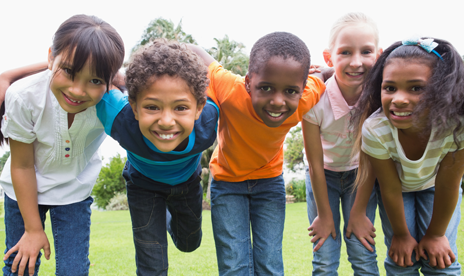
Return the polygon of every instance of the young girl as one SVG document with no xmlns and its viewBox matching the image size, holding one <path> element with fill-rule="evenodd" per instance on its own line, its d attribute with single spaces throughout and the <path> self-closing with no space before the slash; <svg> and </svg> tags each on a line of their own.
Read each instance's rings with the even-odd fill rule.
<svg viewBox="0 0 464 276">
<path fill-rule="evenodd" d="M 313 275 L 335 275 L 339 265 L 341 243 L 340 228 L 340 201 L 345 221 L 349 221 L 356 195 L 353 188 L 358 162 L 357 154 L 352 153 L 352 130 L 350 126 L 351 111 L 358 99 L 362 89 L 362 84 L 381 51 L 378 46 L 378 32 L 375 23 L 362 13 L 349 13 L 339 19 L 333 26 L 330 33 L 329 48 L 324 51 L 324 58 L 329 67 L 334 67 L 335 73 L 326 83 L 326 91 L 314 108 L 304 115 L 304 120 L 302 124 L 307 158 L 309 165 L 306 171 L 307 205 L 308 216 L 311 224 L 308 230 L 314 244 Z M 376 259 L 376 254 L 369 244 L 373 244 L 374 231 L 373 226 L 375 216 L 376 204 L 375 193 L 372 188 L 375 180 L 371 177 L 365 191 L 359 191 L 368 195 L 368 201 L 363 203 L 361 210 L 357 210 L 357 223 L 361 223 L 366 232 L 361 235 L 357 232 L 350 237 L 345 223 L 343 232 L 349 258 L 355 275 L 379 275 Z"/>
<path fill-rule="evenodd" d="M 424 275 L 434 274 L 461 275 L 460 266 L 457 260 L 457 251 L 456 242 L 460 213 L 461 192 L 460 185 L 464 170 L 463 116 L 464 112 L 464 66 L 461 57 L 447 41 L 436 39 L 413 39 L 408 41 L 396 42 L 383 53 L 374 67 L 364 89 L 353 119 L 357 126 L 358 145 L 366 155 L 360 161 L 359 183 L 362 184 L 366 173 L 365 165 L 370 163 L 380 184 L 379 208 L 388 252 L 385 264 L 387 275 L 418 275 L 419 268 Z"/>
<path fill-rule="evenodd" d="M 9 139 L 11 154 L 3 170 L 0 181 L 5 193 L 5 216 L 6 246 L 3 271 L 7 276 L 12 273 L 37 275 L 40 263 L 40 249 L 44 249 L 45 257 L 49 260 L 50 250 L 48 239 L 44 231 L 45 213 L 50 210 L 56 255 L 56 275 L 88 275 L 89 264 L 90 206 L 93 200 L 89 195 L 101 169 L 101 160 L 96 151 L 105 138 L 104 129 L 97 117 L 95 106 L 106 92 L 112 79 L 122 64 L 124 53 L 123 41 L 116 31 L 107 23 L 93 16 L 77 15 L 70 18 L 60 26 L 54 36 L 53 44 L 49 51 L 48 70 L 16 82 L 7 90 L 5 106 L 1 129 L 5 137 Z"/>
</svg>

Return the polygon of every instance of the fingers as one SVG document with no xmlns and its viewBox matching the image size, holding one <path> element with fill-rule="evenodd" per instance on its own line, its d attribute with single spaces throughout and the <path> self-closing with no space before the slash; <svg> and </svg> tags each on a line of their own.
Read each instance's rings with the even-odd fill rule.
<svg viewBox="0 0 464 276">
<path fill-rule="evenodd" d="M 426 252 L 422 247 L 422 246 L 419 245 L 419 246 L 416 252 L 416 261 L 419 261 L 420 257 L 421 257 L 426 260 L 428 260 L 428 258 Z"/>
<path fill-rule="evenodd" d="M 348 227 L 346 231 L 346 237 L 349 238 L 351 237 L 352 232 L 351 228 Z"/>
<path fill-rule="evenodd" d="M 364 247 L 371 252 L 374 252 L 373 248 L 372 248 L 367 240 L 363 238 L 359 239 L 359 240 Z"/>
<path fill-rule="evenodd" d="M 44 253 L 46 259 L 49 260 L 50 258 L 51 251 L 50 250 L 50 245 L 48 241 L 47 244 L 43 247 Z"/>
<path fill-rule="evenodd" d="M 318 237 L 319 241 L 315 247 L 314 246 L 313 252 L 317 252 L 322 246 L 324 244 L 325 240 L 324 238 L 320 238 L 320 240 Z"/>
<path fill-rule="evenodd" d="M 455 254 L 450 250 L 449 253 L 449 255 L 451 263 L 454 263 L 456 260 Z"/>
<path fill-rule="evenodd" d="M 11 254 L 17 251 L 18 251 L 18 246 L 16 245 L 10 249 L 4 256 L 3 259 L 4 261 L 9 258 Z"/>
<path fill-rule="evenodd" d="M 36 257 L 31 257 L 29 260 L 28 264 L 29 264 L 28 268 L 29 276 L 33 276 L 35 271 Z"/>
</svg>

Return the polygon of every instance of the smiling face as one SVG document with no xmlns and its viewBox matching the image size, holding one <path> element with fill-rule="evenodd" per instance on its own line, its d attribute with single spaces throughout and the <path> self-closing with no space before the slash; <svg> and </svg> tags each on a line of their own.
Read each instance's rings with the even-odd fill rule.
<svg viewBox="0 0 464 276">
<path fill-rule="evenodd" d="M 331 50 L 325 50 L 324 55 L 325 61 L 330 67 L 334 67 L 336 80 L 342 92 L 354 94 L 353 93 L 361 93 L 361 85 L 381 52 L 381 50 L 377 50 L 376 41 L 376 34 L 370 25 L 362 23 L 352 25 L 348 25 L 341 30 L 336 38 Z"/>
<path fill-rule="evenodd" d="M 416 133 L 420 131 L 423 122 L 418 125 L 413 125 L 413 116 L 418 116 L 414 114 L 414 110 L 418 103 L 429 79 L 432 72 L 431 68 L 423 63 L 397 58 L 393 58 L 386 65 L 383 72 L 383 79 L 381 87 L 381 100 L 384 113 L 393 125 L 404 132 Z"/>
<path fill-rule="evenodd" d="M 245 78 L 245 86 L 251 97 L 253 107 L 256 113 L 268 127 L 278 127 L 297 110 L 299 101 L 303 93 L 308 72 L 304 72 L 302 64 L 290 58 L 286 59 L 279 56 L 274 56 L 260 69 L 258 73 L 252 73 Z"/>
<path fill-rule="evenodd" d="M 50 83 L 50 88 L 63 110 L 69 113 L 78 113 L 88 108 L 97 104 L 101 99 L 106 91 L 107 87 L 105 81 L 92 73 L 89 61 L 87 61 L 81 71 L 75 73 L 74 80 L 70 74 L 72 66 L 72 60 L 62 60 L 63 55 L 61 54 L 54 57 L 49 53 L 48 67 L 52 72 L 52 79 Z"/>
<path fill-rule="evenodd" d="M 132 108 L 136 119 L 139 123 L 140 130 L 145 137 L 157 147 L 160 151 L 167 152 L 174 150 L 183 150 L 188 142 L 187 138 L 191 133 L 193 129 L 195 120 L 199 118 L 204 105 L 198 105 L 196 100 L 186 82 L 182 79 L 178 77 L 173 77 L 166 75 L 159 77 L 149 86 L 141 91 L 137 96 L 136 102 L 130 102 Z"/>
</svg>

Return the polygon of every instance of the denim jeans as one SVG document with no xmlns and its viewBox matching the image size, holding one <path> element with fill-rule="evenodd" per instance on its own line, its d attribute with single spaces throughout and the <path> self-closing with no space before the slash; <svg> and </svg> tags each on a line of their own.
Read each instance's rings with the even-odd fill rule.
<svg viewBox="0 0 464 276">
<path fill-rule="evenodd" d="M 43 228 L 47 211 L 49 211 L 50 216 L 55 249 L 56 271 L 56 275 L 88 275 L 89 271 L 90 262 L 88 257 L 89 253 L 90 221 L 91 211 L 90 206 L 94 200 L 90 197 L 80 202 L 66 205 L 38 205 L 39 213 Z M 19 241 L 25 232 L 24 223 L 17 202 L 5 195 L 4 201 L 5 213 L 6 248 L 5 253 Z M 11 273 L 11 267 L 17 252 L 14 252 L 4 263 L 3 272 L 5 276 L 18 275 L 16 269 L 16 273 Z M 37 275 L 39 270 L 41 253 L 39 253 L 36 263 L 34 275 Z M 27 265 L 23 275 L 29 275 Z"/>
<path fill-rule="evenodd" d="M 166 232 L 168 231 L 175 245 L 180 251 L 187 252 L 192 252 L 200 246 L 202 235 L 201 225 L 202 219 L 202 201 L 203 191 L 199 180 L 186 185 L 180 184 L 167 189 L 163 189 L 158 191 L 145 189 L 134 184 L 130 181 L 126 181 L 127 193 L 132 224 L 133 234 L 136 256 L 137 275 L 167 275 L 168 267 L 167 240 L 167 236 Z"/>
<path fill-rule="evenodd" d="M 282 242 L 285 217 L 285 187 L 282 175 L 266 179 L 248 180 L 240 182 L 211 181 L 211 208 L 213 231 L 216 247 L 219 275 L 283 275 Z M 252 234 L 250 236 L 250 224 Z"/>
<path fill-rule="evenodd" d="M 333 216 L 336 233 L 336 237 L 335 241 L 330 235 L 318 251 L 313 253 L 313 275 L 338 275 L 337 271 L 340 263 L 341 236 L 340 229 L 340 203 L 345 224 L 343 228 L 343 237 L 346 245 L 348 256 L 348 261 L 350 262 L 355 275 L 379 275 L 376 257 L 375 246 L 371 245 L 375 252 L 371 252 L 364 247 L 353 233 L 349 239 L 345 235 L 352 207 L 357 193 L 352 190 L 356 176 L 356 170 L 337 172 L 325 170 L 325 175 L 326 179 L 329 202 Z M 311 224 L 317 216 L 317 208 L 310 180 L 308 166 L 306 169 L 307 213 Z M 374 225 L 377 202 L 374 188 L 368 203 L 366 214 Z M 313 246 L 317 246 L 317 241 Z"/>
<path fill-rule="evenodd" d="M 415 254 L 413 251 L 412 258 L 413 266 L 409 267 L 400 267 L 390 258 L 387 250 L 387 256 L 385 260 L 385 268 L 388 275 L 419 275 L 419 268 L 423 275 L 461 275 L 461 266 L 458 261 L 458 255 L 456 242 L 459 222 L 461 217 L 460 210 L 462 195 L 462 190 L 460 190 L 458 202 L 447 228 L 445 235 L 449 242 L 451 249 L 456 257 L 455 262 L 450 266 L 444 269 L 436 269 L 430 266 L 428 261 L 422 258 L 418 261 L 415 260 Z M 406 222 L 411 236 L 415 238 L 419 243 L 426 231 L 430 223 L 433 212 L 433 208 L 435 187 L 424 190 L 415 192 L 402 193 Z M 380 190 L 377 186 L 377 191 L 379 206 L 379 213 L 381 217 L 383 230 L 385 237 L 385 244 L 389 250 L 393 236 L 393 231 L 383 204 L 381 196 Z"/>
</svg>

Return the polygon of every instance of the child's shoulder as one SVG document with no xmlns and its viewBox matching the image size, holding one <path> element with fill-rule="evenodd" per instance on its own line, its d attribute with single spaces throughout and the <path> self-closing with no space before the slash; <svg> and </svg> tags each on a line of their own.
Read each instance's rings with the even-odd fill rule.
<svg viewBox="0 0 464 276">
<path fill-rule="evenodd" d="M 45 71 L 23 78 L 15 82 L 7 89 L 7 93 L 11 95 L 12 94 L 31 94 L 36 97 L 40 91 L 48 91 L 51 74 L 51 70 L 45 70 Z"/>
</svg>

